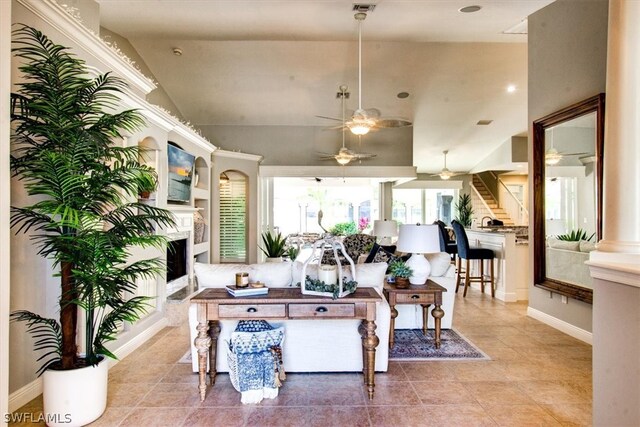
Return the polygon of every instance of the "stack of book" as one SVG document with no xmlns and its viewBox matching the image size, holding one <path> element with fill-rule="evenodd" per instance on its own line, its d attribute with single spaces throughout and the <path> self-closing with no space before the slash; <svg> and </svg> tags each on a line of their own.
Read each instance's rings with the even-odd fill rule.
<svg viewBox="0 0 640 427">
<path fill-rule="evenodd" d="M 239 288 L 234 285 L 230 285 L 225 287 L 229 294 L 235 297 L 244 296 L 264 295 L 268 293 L 269 288 L 265 286 L 263 287 L 249 287 Z"/>
</svg>

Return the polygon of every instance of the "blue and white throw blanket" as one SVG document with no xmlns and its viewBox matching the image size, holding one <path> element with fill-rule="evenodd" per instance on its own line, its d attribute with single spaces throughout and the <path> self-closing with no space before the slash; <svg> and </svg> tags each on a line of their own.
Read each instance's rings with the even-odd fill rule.
<svg viewBox="0 0 640 427">
<path fill-rule="evenodd" d="M 264 398 L 275 398 L 278 394 L 278 390 L 284 377 L 284 371 L 282 367 L 282 346 L 284 338 L 284 328 L 275 328 L 263 320 L 250 320 L 248 321 L 240 321 L 235 331 L 231 335 L 228 352 L 228 362 L 231 381 L 235 389 L 242 393 L 241 400 L 243 404 L 252 403 L 258 403 Z"/>
</svg>

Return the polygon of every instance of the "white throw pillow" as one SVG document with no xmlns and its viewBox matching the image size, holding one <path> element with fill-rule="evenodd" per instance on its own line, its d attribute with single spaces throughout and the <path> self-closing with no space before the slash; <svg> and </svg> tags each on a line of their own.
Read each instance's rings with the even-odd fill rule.
<svg viewBox="0 0 640 427">
<path fill-rule="evenodd" d="M 585 240 L 581 240 L 579 243 L 579 250 L 582 252 L 588 252 L 592 251 L 596 249 L 596 244 Z"/>
<path fill-rule="evenodd" d="M 229 285 L 235 285 L 235 274 L 239 272 L 250 272 L 251 266 L 244 264 L 216 264 L 194 263 L 194 270 L 200 288 L 220 288 Z"/>
<path fill-rule="evenodd" d="M 580 243 L 577 241 L 565 241 L 554 239 L 548 239 L 548 241 L 549 247 L 559 249 L 569 250 L 574 251 L 579 251 L 580 249 Z"/>
<path fill-rule="evenodd" d="M 259 281 L 266 284 L 269 287 L 285 287 L 290 286 L 292 277 L 291 275 L 292 263 L 289 261 L 285 261 L 281 262 L 254 264 L 250 265 L 249 276 L 249 282 L 255 282 Z"/>
<path fill-rule="evenodd" d="M 439 252 L 435 253 L 429 253 L 424 255 L 428 261 L 431 267 L 431 271 L 430 276 L 439 277 L 444 276 L 449 268 L 451 264 L 451 259 L 450 255 L 444 252 Z"/>
</svg>

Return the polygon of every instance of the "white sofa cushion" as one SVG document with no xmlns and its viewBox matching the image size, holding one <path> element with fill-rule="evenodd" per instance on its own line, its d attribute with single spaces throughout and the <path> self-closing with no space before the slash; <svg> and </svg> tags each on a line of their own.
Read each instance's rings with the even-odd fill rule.
<svg viewBox="0 0 640 427">
<path fill-rule="evenodd" d="M 286 261 L 279 263 L 272 263 L 252 264 L 249 273 L 249 278 L 250 282 L 254 282 L 259 281 L 264 283 L 270 287 L 287 287 L 291 285 L 292 277 L 291 273 L 292 265 L 291 261 Z"/>
<path fill-rule="evenodd" d="M 431 267 L 431 271 L 430 276 L 436 277 L 440 277 L 445 276 L 448 270 L 451 265 L 451 259 L 450 255 L 444 252 L 438 252 L 436 253 L 428 253 L 424 255 L 428 261 Z"/>
<path fill-rule="evenodd" d="M 251 266 L 244 264 L 214 264 L 194 263 L 194 270 L 200 288 L 207 288 L 211 287 L 220 288 L 229 285 L 235 284 L 235 274 L 239 272 L 245 272 L 249 273 L 251 270 Z"/>
</svg>

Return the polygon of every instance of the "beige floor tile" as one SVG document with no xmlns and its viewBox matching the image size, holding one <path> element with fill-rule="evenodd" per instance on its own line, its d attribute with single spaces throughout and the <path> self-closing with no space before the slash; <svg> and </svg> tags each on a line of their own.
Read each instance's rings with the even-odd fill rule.
<svg viewBox="0 0 640 427">
<path fill-rule="evenodd" d="M 441 363 L 423 362 L 402 362 L 400 364 L 409 381 L 451 381 L 455 380 L 455 376 L 452 370 Z"/>
<path fill-rule="evenodd" d="M 365 400 L 367 405 L 371 406 L 384 405 L 420 405 L 421 402 L 413 388 L 409 382 L 389 382 L 385 383 L 376 384 L 374 399 L 371 400 L 367 398 Z M 363 387 L 363 397 L 365 392 Z"/>
<path fill-rule="evenodd" d="M 429 420 L 429 425 L 442 426 L 458 426 L 462 427 L 481 426 L 495 426 L 496 424 L 482 406 L 477 404 L 467 404 L 463 405 L 424 406 L 425 420 Z"/>
<path fill-rule="evenodd" d="M 102 416 L 92 423 L 89 424 L 89 426 L 94 427 L 107 427 L 118 426 L 130 413 L 134 409 L 131 407 L 108 407 Z"/>
<path fill-rule="evenodd" d="M 307 395 L 307 404 L 313 406 L 364 406 L 365 402 L 364 385 L 347 383 L 338 384 L 320 383 L 314 383 L 306 388 L 305 392 Z M 376 393 L 375 398 L 377 399 L 379 389 L 384 387 L 379 384 L 376 388 Z M 397 384 L 395 383 L 383 383 L 386 384 Z"/>
<path fill-rule="evenodd" d="M 592 426 L 592 408 L 591 404 L 555 404 L 551 405 L 540 405 L 564 426 Z"/>
<path fill-rule="evenodd" d="M 485 361 L 483 362 L 453 362 L 450 368 L 452 370 L 457 381 L 500 381 L 504 379 L 504 374 L 492 361 Z"/>
<path fill-rule="evenodd" d="M 248 414 L 246 425 L 251 426 L 272 427 L 291 427 L 306 426 L 310 418 L 310 412 L 309 408 L 293 407 L 254 407 Z"/>
<path fill-rule="evenodd" d="M 452 381 L 413 381 L 411 384 L 422 403 L 426 405 L 442 405 L 463 404 L 476 403 L 476 401 L 470 393 L 468 392 L 463 383 Z"/>
<path fill-rule="evenodd" d="M 108 388 L 107 408 L 130 407 L 134 407 L 144 398 L 146 394 L 150 392 L 154 386 L 149 384 L 111 383 Z"/>
<path fill-rule="evenodd" d="M 438 424 L 432 421 L 426 416 L 426 412 L 422 406 L 370 406 L 368 410 L 371 426 L 376 427 L 413 427 L 434 426 Z"/>
<path fill-rule="evenodd" d="M 534 400 L 521 390 L 519 389 L 517 385 L 509 382 L 501 381 L 492 381 L 490 382 L 478 381 L 463 383 L 465 388 L 474 399 L 479 403 L 483 405 L 495 405 L 507 402 L 514 405 L 525 404 L 535 404 Z"/>
<path fill-rule="evenodd" d="M 539 404 L 585 404 L 591 402 L 591 391 L 585 387 L 585 384 L 581 384 L 577 382 L 569 381 L 522 381 L 517 383 L 522 390 Z"/>
<path fill-rule="evenodd" d="M 341 407 L 314 407 L 310 408 L 305 419 L 305 427 L 340 427 L 344 426 L 355 427 L 367 427 L 370 425 L 368 412 L 366 407 L 362 406 L 357 407 L 353 406 L 343 406 Z"/>
<path fill-rule="evenodd" d="M 236 427 L 240 427 L 244 426 L 250 413 L 253 409 L 250 407 L 245 407 L 243 408 L 199 408 L 190 413 L 182 425 L 192 427 L 209 427 L 213 426 Z"/>
<path fill-rule="evenodd" d="M 166 427 L 173 427 L 182 425 L 186 418 L 193 410 L 190 408 L 134 408 L 120 424 L 123 427 L 138 427 L 143 426 Z"/>
<path fill-rule="evenodd" d="M 558 426 L 562 425 L 546 411 L 541 407 L 537 405 L 484 405 L 485 410 L 498 425 L 502 426 L 511 427 L 516 426 L 520 427 L 537 426 Z"/>
</svg>

